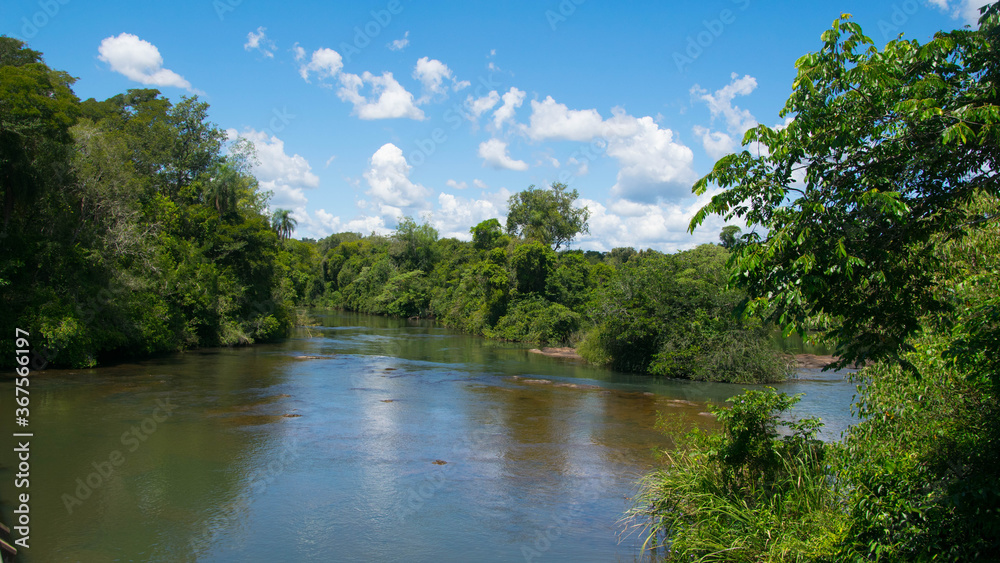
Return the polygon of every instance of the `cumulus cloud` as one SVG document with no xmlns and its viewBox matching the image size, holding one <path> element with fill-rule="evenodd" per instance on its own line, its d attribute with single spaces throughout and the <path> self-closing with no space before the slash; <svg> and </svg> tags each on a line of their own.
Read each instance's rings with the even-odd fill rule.
<svg viewBox="0 0 1000 563">
<path fill-rule="evenodd" d="M 469 118 L 474 121 L 491 109 L 500 101 L 500 96 L 497 91 L 493 90 L 486 95 L 477 99 L 470 95 L 466 98 L 466 105 L 469 109 L 470 113 Z"/>
<path fill-rule="evenodd" d="M 425 116 L 422 110 L 417 107 L 414 101 L 414 96 L 399 84 L 393 77 L 392 72 L 386 72 L 379 76 L 374 75 L 366 71 L 360 76 L 347 73 L 341 74 L 340 78 L 342 86 L 338 91 L 338 95 L 342 100 L 352 103 L 354 107 L 354 113 L 361 119 L 369 120 L 393 118 L 408 118 L 416 120 L 423 120 Z M 371 85 L 372 94 L 370 98 L 360 94 L 365 84 Z"/>
<path fill-rule="evenodd" d="M 502 96 L 503 101 L 503 105 L 494 112 L 493 117 L 493 123 L 495 128 L 500 129 L 504 122 L 513 120 L 516 109 L 520 107 L 525 99 L 526 93 L 520 90 L 515 87 L 511 87 L 508 92 Z"/>
<path fill-rule="evenodd" d="M 453 179 L 446 180 L 446 185 L 454 189 L 463 190 L 467 188 L 468 184 L 463 181 L 460 182 Z"/>
<path fill-rule="evenodd" d="M 249 51 L 255 49 L 262 53 L 266 58 L 273 58 L 276 47 L 275 43 L 266 37 L 266 28 L 260 25 L 256 32 L 250 31 L 247 36 L 247 41 L 244 45 L 244 50 Z"/>
<path fill-rule="evenodd" d="M 691 88 L 691 94 L 696 96 L 708 106 L 713 119 L 721 115 L 725 120 L 728 131 L 732 134 L 741 138 L 750 129 L 758 125 L 756 120 L 749 111 L 735 106 L 732 102 L 735 97 L 749 95 L 758 86 L 755 77 L 745 75 L 740 78 L 736 72 L 731 74 L 731 83 L 712 93 L 696 84 Z"/>
<path fill-rule="evenodd" d="M 674 139 L 673 130 L 660 128 L 653 118 L 648 116 L 639 118 L 629 115 L 620 107 L 612 108 L 612 116 L 605 120 L 595 109 L 573 110 L 549 97 L 540 102 L 533 100 L 529 125 L 520 128 L 525 135 L 534 140 L 555 139 L 588 142 L 618 161 L 619 169 L 616 183 L 612 189 L 613 195 L 637 201 L 652 202 L 660 198 L 674 196 L 687 192 L 696 176 L 692 168 L 693 154 L 689 147 Z M 584 174 L 589 167 L 581 166 Z"/>
<path fill-rule="evenodd" d="M 409 31 L 405 31 L 403 38 L 398 39 L 394 40 L 387 45 L 388 48 L 393 51 L 399 51 L 403 49 L 409 45 Z"/>
<path fill-rule="evenodd" d="M 193 91 L 189 82 L 177 73 L 163 67 L 163 59 L 156 46 L 129 33 L 123 33 L 119 35 L 103 39 L 99 47 L 99 59 L 109 64 L 111 69 L 134 81 L 147 85 L 182 88 Z"/>
<path fill-rule="evenodd" d="M 702 140 L 703 147 L 708 155 L 716 159 L 733 152 L 735 148 L 735 141 L 726 133 L 719 131 L 713 131 L 703 126 L 694 126 L 693 131 L 696 136 Z"/>
<path fill-rule="evenodd" d="M 756 89 L 757 85 L 756 79 L 748 75 L 741 77 L 736 73 L 732 73 L 730 83 L 712 93 L 697 85 L 692 87 L 691 94 L 706 104 L 711 113 L 713 121 L 720 116 L 724 118 L 727 132 L 713 131 L 708 127 L 694 125 L 693 132 L 700 139 L 707 154 L 713 158 L 717 158 L 733 152 L 742 146 L 742 140 L 747 131 L 757 126 L 758 122 L 750 112 L 733 104 L 734 97 L 748 95 Z M 761 154 L 767 154 L 767 148 L 760 143 L 753 143 L 743 148 Z M 791 119 L 786 119 L 785 123 L 774 126 L 779 129 L 787 126 Z"/>
<path fill-rule="evenodd" d="M 302 64 L 299 69 L 300 76 L 308 83 L 310 73 L 315 73 L 319 79 L 330 78 L 336 77 L 343 67 L 343 60 L 341 55 L 337 51 L 327 48 L 320 48 L 313 52 L 310 61 L 306 64 Z M 300 46 L 296 52 L 296 60 L 302 60 L 305 56 L 305 52 Z"/>
<path fill-rule="evenodd" d="M 532 109 L 529 126 L 524 129 L 525 134 L 533 140 L 540 140 L 557 139 L 579 141 L 588 141 L 602 134 L 604 121 L 596 109 L 580 110 L 571 110 L 565 105 L 556 102 L 551 96 L 547 96 L 543 101 L 532 100 L 530 105 Z"/>
<path fill-rule="evenodd" d="M 710 190 L 695 199 L 677 203 L 672 202 L 640 203 L 622 199 L 613 200 L 606 205 L 593 200 L 581 199 L 579 205 L 588 207 L 590 213 L 589 224 L 591 233 L 580 237 L 577 244 L 583 248 L 606 251 L 616 247 L 630 246 L 639 249 L 651 248 L 665 252 L 672 252 L 691 248 L 700 244 L 718 242 L 718 235 L 725 224 L 719 216 L 710 216 L 692 235 L 687 233 L 688 224 L 696 212 L 721 190 Z M 738 224 L 742 229 L 746 225 Z"/>
<path fill-rule="evenodd" d="M 431 191 L 423 186 L 412 182 L 409 178 L 411 167 L 406 161 L 401 149 L 391 143 L 386 143 L 375 152 L 369 161 L 369 167 L 363 175 L 369 187 L 366 192 L 374 201 L 382 216 L 388 216 L 393 219 L 400 214 L 411 214 L 413 210 L 422 210 L 428 207 L 427 198 L 431 195 Z"/>
<path fill-rule="evenodd" d="M 457 91 L 470 85 L 469 81 L 457 81 L 449 67 L 439 60 L 423 57 L 418 60 L 413 72 L 413 77 L 421 82 L 423 86 L 424 93 L 417 103 L 425 103 L 435 96 L 447 96 L 448 88 L 447 80 L 453 90 Z"/>
<path fill-rule="evenodd" d="M 502 222 L 507 213 L 507 207 L 506 203 L 511 194 L 506 189 L 502 189 L 497 192 L 484 194 L 481 198 L 473 199 L 441 192 L 437 197 L 438 209 L 428 215 L 429 222 L 437 230 L 442 238 L 456 238 L 462 240 L 471 240 L 470 228 L 487 219 L 496 218 Z"/>
<path fill-rule="evenodd" d="M 616 183 L 612 189 L 612 194 L 638 201 L 652 202 L 659 198 L 687 194 L 696 176 L 692 168 L 693 156 L 691 149 L 673 139 L 673 132 L 669 129 L 661 129 L 650 116 L 639 118 L 632 118 L 635 122 L 635 132 L 628 135 L 608 135 L 607 154 L 619 162 L 619 170 Z"/>
<path fill-rule="evenodd" d="M 256 152 L 257 162 L 253 168 L 254 175 L 258 180 L 262 189 L 274 192 L 271 202 L 272 207 L 292 209 L 301 216 L 304 212 L 307 201 L 304 190 L 314 189 L 319 186 L 319 177 L 313 173 L 307 160 L 299 154 L 287 155 L 283 140 L 264 132 L 250 128 L 241 133 L 234 129 L 227 129 L 227 135 L 231 140 L 241 136 L 253 142 Z"/>
<path fill-rule="evenodd" d="M 306 55 L 306 50 L 296 42 L 292 47 L 292 51 L 294 55 L 294 59 L 300 62 L 305 59 Z"/>
<path fill-rule="evenodd" d="M 506 169 L 519 171 L 528 170 L 528 164 L 524 161 L 512 159 L 507 152 L 507 143 L 499 139 L 494 138 L 483 142 L 479 146 L 478 155 L 484 159 L 484 164 L 488 164 L 498 169 Z"/>
</svg>

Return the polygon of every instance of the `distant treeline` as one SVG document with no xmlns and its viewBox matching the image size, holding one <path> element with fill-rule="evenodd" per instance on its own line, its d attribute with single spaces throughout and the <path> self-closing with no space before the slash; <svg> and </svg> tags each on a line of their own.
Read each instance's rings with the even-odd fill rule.
<svg viewBox="0 0 1000 563">
<path fill-rule="evenodd" d="M 727 249 L 710 244 L 674 254 L 620 247 L 608 252 L 553 249 L 547 240 L 515 235 L 519 227 L 509 220 L 507 230 L 494 218 L 472 227 L 472 242 L 439 238 L 434 228 L 405 217 L 390 236 L 339 233 L 317 241 L 285 241 L 290 257 L 287 275 L 298 304 L 340 308 L 355 311 L 404 317 L 432 317 L 449 326 L 491 338 L 556 345 L 578 345 L 578 351 L 590 361 L 626 371 L 705 380 L 744 381 L 773 381 L 785 378 L 788 366 L 769 346 L 770 329 L 757 321 L 743 319 L 735 311 L 745 294 L 728 288 Z M 528 189 L 571 201 L 577 196 L 559 184 L 548 190 Z"/>
</svg>

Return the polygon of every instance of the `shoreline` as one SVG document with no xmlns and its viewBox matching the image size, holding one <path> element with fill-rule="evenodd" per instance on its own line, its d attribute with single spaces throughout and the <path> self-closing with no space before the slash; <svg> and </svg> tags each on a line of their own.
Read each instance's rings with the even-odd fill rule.
<svg viewBox="0 0 1000 563">
<path fill-rule="evenodd" d="M 837 356 L 827 355 L 805 354 L 793 354 L 788 356 L 795 362 L 796 366 L 801 368 L 820 369 L 837 360 Z M 560 358 L 587 362 L 586 360 L 577 353 L 575 348 L 569 347 L 545 347 L 541 348 L 533 348 L 528 350 L 529 353 L 538 354 L 543 356 Z"/>
</svg>

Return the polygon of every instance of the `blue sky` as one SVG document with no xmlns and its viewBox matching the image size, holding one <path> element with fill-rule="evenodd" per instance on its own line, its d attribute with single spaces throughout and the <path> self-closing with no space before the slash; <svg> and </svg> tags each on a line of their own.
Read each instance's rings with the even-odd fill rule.
<svg viewBox="0 0 1000 563">
<path fill-rule="evenodd" d="M 576 189 L 591 212 L 590 233 L 574 243 L 579 248 L 606 250 L 622 245 L 671 251 L 717 240 L 721 221 L 709 221 L 692 236 L 685 231 L 690 217 L 706 200 L 689 193 L 692 182 L 709 171 L 716 158 L 737 149 L 743 133 L 755 124 L 780 125 L 779 111 L 790 92 L 796 58 L 820 47 L 819 36 L 841 12 L 850 13 L 879 47 L 900 33 L 925 42 L 936 31 L 973 23 L 980 0 L 811 1 L 715 0 L 684 2 L 569 0 L 453 3 L 401 0 L 277 4 L 253 0 L 212 0 L 164 2 L 85 2 L 81 0 L 6 0 L 0 33 L 20 38 L 44 54 L 47 64 L 79 78 L 74 88 L 81 99 L 105 99 L 131 88 L 156 87 L 174 101 L 192 94 L 209 103 L 211 120 L 232 135 L 252 139 L 258 149 L 257 179 L 273 192 L 272 207 L 291 209 L 298 222 L 296 236 L 320 237 L 339 231 L 390 232 L 401 215 L 430 221 L 442 235 L 469 239 L 469 228 L 486 218 L 505 218 L 507 197 L 521 189 L 561 181 Z"/>
</svg>

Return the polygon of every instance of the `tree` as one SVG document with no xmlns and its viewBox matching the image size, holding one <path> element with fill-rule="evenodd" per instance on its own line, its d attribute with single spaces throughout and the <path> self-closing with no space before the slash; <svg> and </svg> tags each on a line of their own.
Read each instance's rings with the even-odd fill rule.
<svg viewBox="0 0 1000 563">
<path fill-rule="evenodd" d="M 968 204 L 984 194 L 1000 195 L 1000 119 L 997 46 L 987 38 L 997 36 L 997 4 L 980 20 L 981 29 L 939 33 L 924 46 L 913 40 L 893 40 L 880 52 L 846 14 L 822 35 L 822 50 L 799 58 L 793 92 L 779 115 L 794 117 L 784 128 L 756 127 L 745 134 L 744 144 L 758 149 L 724 157 L 692 189 L 697 195 L 705 192 L 711 182 L 726 189 L 695 215 L 688 228 L 693 231 L 710 214 L 742 218 L 752 230 L 737 241 L 732 258 L 734 283 L 746 288 L 750 297 L 745 310 L 781 323 L 786 332 L 803 331 L 808 320 L 824 319 L 826 336 L 837 342 L 838 366 L 886 357 L 907 365 L 901 354 L 910 348 L 906 340 L 920 328 L 920 317 L 952 308 L 946 293 L 934 290 L 939 265 L 931 237 L 956 237 L 997 216 L 972 213 Z"/>
<path fill-rule="evenodd" d="M 723 228 L 719 236 L 721 246 L 727 249 L 731 249 L 735 246 L 737 239 L 741 233 L 741 229 L 738 227 L 730 225 Z"/>
<path fill-rule="evenodd" d="M 51 187 L 66 175 L 72 139 L 70 129 L 79 114 L 77 98 L 70 88 L 75 79 L 64 72 L 51 69 L 43 63 L 40 53 L 27 48 L 22 41 L 0 35 L 0 189 L 3 195 L 3 230 L 7 230 L 12 216 L 34 200 L 46 189 Z M 31 214 L 21 213 L 25 218 Z"/>
<path fill-rule="evenodd" d="M 297 224 L 297 220 L 291 216 L 291 211 L 284 209 L 276 209 L 273 214 L 271 223 L 273 228 L 278 234 L 280 240 L 286 240 L 293 232 Z"/>
<path fill-rule="evenodd" d="M 550 189 L 536 189 L 533 184 L 527 189 L 510 197 L 508 203 L 509 210 L 505 228 L 509 235 L 537 240 L 557 250 L 581 233 L 589 233 L 588 220 L 590 213 L 587 207 L 577 208 L 572 205 L 579 196 L 576 190 L 567 191 L 567 185 L 560 183 L 553 183 Z"/>
<path fill-rule="evenodd" d="M 503 230 L 497 219 L 488 219 L 471 228 L 470 231 L 473 236 L 473 247 L 479 250 L 488 251 L 496 247 L 506 244 L 506 239 L 504 239 Z"/>
<path fill-rule="evenodd" d="M 399 220 L 396 231 L 392 237 L 393 243 L 390 249 L 390 254 L 405 271 L 414 270 L 421 270 L 427 273 L 431 271 L 434 259 L 434 245 L 438 238 L 438 232 L 430 224 L 426 223 L 419 225 L 410 217 L 404 217 Z"/>
</svg>

